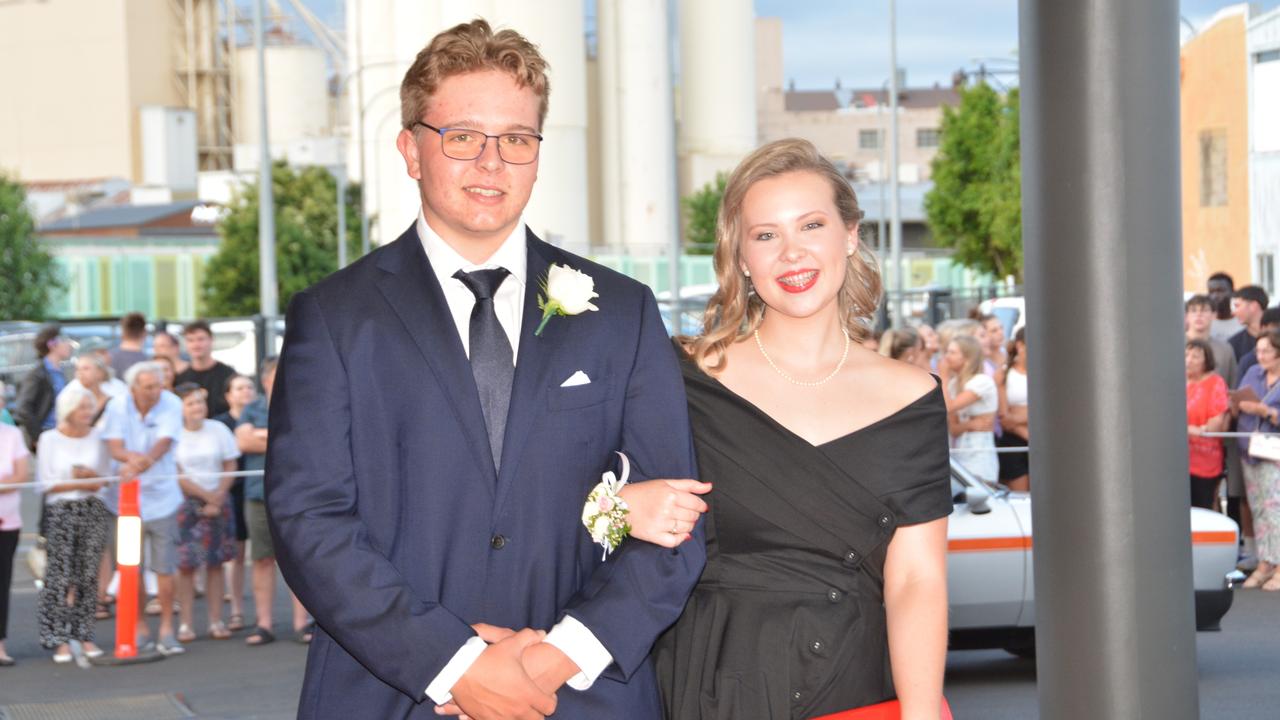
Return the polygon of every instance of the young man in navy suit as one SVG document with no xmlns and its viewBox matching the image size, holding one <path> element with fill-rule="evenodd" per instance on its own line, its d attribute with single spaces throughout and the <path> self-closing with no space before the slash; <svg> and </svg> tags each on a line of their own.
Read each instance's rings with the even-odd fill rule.
<svg viewBox="0 0 1280 720">
<path fill-rule="evenodd" d="M 660 708 L 649 650 L 656 637 L 677 618 L 706 560 L 700 526 L 673 518 L 672 535 L 693 535 L 673 550 L 642 542 L 626 543 L 606 560 L 580 521 L 584 500 L 622 451 L 629 459 L 633 479 L 694 476 L 695 467 L 682 382 L 651 291 L 639 283 L 540 241 L 521 217 L 535 182 L 548 94 L 545 60 L 524 37 L 478 20 L 441 33 L 418 55 L 401 86 L 402 128 L 396 144 L 421 192 L 421 213 L 400 238 L 293 298 L 273 400 L 265 492 L 280 568 L 317 622 L 299 708 L 299 717 L 368 718 L 436 717 L 436 708 L 476 718 L 660 718 Z M 598 310 L 554 317 L 539 330 L 541 285 L 556 264 L 590 276 Z"/>
</svg>

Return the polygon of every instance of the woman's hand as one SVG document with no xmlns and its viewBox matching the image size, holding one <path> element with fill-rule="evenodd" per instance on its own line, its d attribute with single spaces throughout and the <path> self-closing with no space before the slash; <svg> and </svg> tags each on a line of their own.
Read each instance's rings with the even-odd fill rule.
<svg viewBox="0 0 1280 720">
<path fill-rule="evenodd" d="M 1203 429 L 1199 426 L 1191 425 L 1187 425 L 1187 432 L 1189 436 L 1196 437 L 1203 435 Z"/>
<path fill-rule="evenodd" d="M 628 522 L 631 526 L 631 536 L 663 547 L 674 548 L 687 539 L 698 519 L 709 507 L 699 496 L 710 492 L 713 485 L 689 479 L 658 479 L 627 484 L 619 492 L 620 497 L 626 502 L 629 508 Z"/>
</svg>

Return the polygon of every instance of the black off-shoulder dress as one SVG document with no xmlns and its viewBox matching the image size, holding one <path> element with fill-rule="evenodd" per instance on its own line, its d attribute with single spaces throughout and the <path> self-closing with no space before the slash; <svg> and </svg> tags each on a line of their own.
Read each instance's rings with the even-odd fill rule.
<svg viewBox="0 0 1280 720">
<path fill-rule="evenodd" d="M 657 641 L 656 660 L 666 716 L 673 720 L 739 720 L 811 717 L 888 700 L 896 696 L 890 672 L 882 573 L 889 541 L 897 527 L 925 522 L 948 515 L 952 508 L 946 411 L 940 386 L 891 415 L 846 436 L 814 447 L 686 360 L 682 362 L 701 479 L 714 484 L 706 520 L 708 563 L 678 622 Z"/>
</svg>

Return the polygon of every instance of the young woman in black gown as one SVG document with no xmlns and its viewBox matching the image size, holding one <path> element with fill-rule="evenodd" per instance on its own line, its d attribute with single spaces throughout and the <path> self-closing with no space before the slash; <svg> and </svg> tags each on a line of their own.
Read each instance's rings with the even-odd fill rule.
<svg viewBox="0 0 1280 720">
<path fill-rule="evenodd" d="M 847 181 L 805 140 L 785 140 L 766 145 L 744 160 L 728 182 L 719 219 L 715 264 L 721 287 L 708 304 L 703 335 L 679 341 L 701 479 L 714 487 L 707 498 L 707 566 L 679 621 L 658 641 L 656 658 L 666 715 L 677 720 L 813 717 L 899 698 L 904 718 L 939 718 L 947 633 L 945 564 L 946 518 L 951 509 L 946 411 L 938 381 L 927 372 L 860 347 L 882 287 L 873 257 L 859 245 L 857 200 Z M 629 485 L 621 492 L 632 508 L 633 537 L 670 546 L 683 541 L 704 507 L 686 485 L 659 480 Z"/>
</svg>

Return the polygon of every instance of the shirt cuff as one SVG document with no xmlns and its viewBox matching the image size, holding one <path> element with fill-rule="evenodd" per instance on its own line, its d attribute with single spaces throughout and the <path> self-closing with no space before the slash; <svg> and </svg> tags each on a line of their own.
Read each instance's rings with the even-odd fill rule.
<svg viewBox="0 0 1280 720">
<path fill-rule="evenodd" d="M 612 656 L 591 631 L 579 621 L 571 616 L 565 616 L 545 637 L 544 642 L 557 648 L 579 667 L 580 672 L 568 680 L 567 684 L 574 690 L 583 691 L 588 690 L 599 676 L 613 661 Z"/>
<path fill-rule="evenodd" d="M 466 641 L 425 690 L 425 694 L 438 705 L 444 705 L 452 700 L 451 689 L 479 657 L 487 647 L 487 643 L 478 636 L 473 636 Z"/>
</svg>

